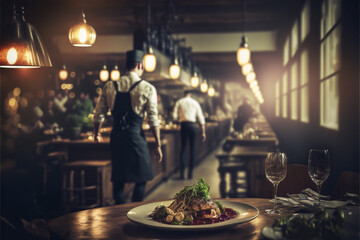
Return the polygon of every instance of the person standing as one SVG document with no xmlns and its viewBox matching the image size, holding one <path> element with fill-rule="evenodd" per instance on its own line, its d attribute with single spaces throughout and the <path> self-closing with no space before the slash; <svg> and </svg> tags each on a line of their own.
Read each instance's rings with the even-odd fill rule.
<svg viewBox="0 0 360 240">
<path fill-rule="evenodd" d="M 254 111 L 252 107 L 249 103 L 249 101 L 247 98 L 243 98 L 242 104 L 238 107 L 237 111 L 237 115 L 234 121 L 233 127 L 235 131 L 242 132 L 245 125 L 248 121 L 251 116 L 252 116 L 253 112 Z"/>
<path fill-rule="evenodd" d="M 144 52 L 139 50 L 133 50 L 126 53 L 126 66 L 127 70 L 126 74 L 117 81 L 108 81 L 105 85 L 94 112 L 94 135 L 95 141 L 101 141 L 99 131 L 106 112 L 110 107 L 114 122 L 110 138 L 110 144 L 112 163 L 112 172 L 113 192 L 116 204 L 126 203 L 122 192 L 126 183 L 131 182 L 135 182 L 135 186 L 131 201 L 135 202 L 143 200 L 146 181 L 153 179 L 152 167 L 145 135 L 142 129 L 142 125 L 145 113 L 147 113 L 148 123 L 150 124 L 157 146 L 155 153 L 155 158 L 160 164 L 162 157 L 157 105 L 157 93 L 155 87 L 144 80 L 140 79 L 144 71 L 143 60 Z"/>
<path fill-rule="evenodd" d="M 188 179 L 192 179 L 192 175 L 193 167 L 195 156 L 195 140 L 197 132 L 196 122 L 199 121 L 201 126 L 201 138 L 203 142 L 206 140 L 205 127 L 205 119 L 203 114 L 199 103 L 191 97 L 191 91 L 185 91 L 185 96 L 176 102 L 173 112 L 173 119 L 179 119 L 181 126 L 181 142 L 180 165 L 181 169 L 180 174 L 180 178 L 184 180 L 185 160 L 185 149 L 188 141 L 189 142 L 190 154 L 189 164 L 188 169 Z"/>
</svg>

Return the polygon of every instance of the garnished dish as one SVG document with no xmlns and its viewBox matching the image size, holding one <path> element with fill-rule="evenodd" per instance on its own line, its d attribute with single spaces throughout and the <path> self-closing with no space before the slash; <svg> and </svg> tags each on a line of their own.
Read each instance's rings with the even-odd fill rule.
<svg viewBox="0 0 360 240">
<path fill-rule="evenodd" d="M 166 224 L 179 225 L 198 225 L 220 223 L 235 218 L 239 213 L 234 210 L 234 209 L 224 206 L 219 202 L 211 199 L 209 192 L 210 188 L 203 178 L 200 178 L 197 183 L 191 186 L 187 186 L 175 195 L 174 200 L 169 205 L 163 204 L 156 206 L 154 210 L 150 213 L 150 217 L 155 221 Z"/>
</svg>

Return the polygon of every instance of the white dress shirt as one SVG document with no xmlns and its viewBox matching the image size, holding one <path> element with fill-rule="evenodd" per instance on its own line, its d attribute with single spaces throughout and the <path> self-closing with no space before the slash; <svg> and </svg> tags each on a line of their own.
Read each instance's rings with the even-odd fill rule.
<svg viewBox="0 0 360 240">
<path fill-rule="evenodd" d="M 186 96 L 177 101 L 174 108 L 173 115 L 174 120 L 179 118 L 180 123 L 181 122 L 194 122 L 199 121 L 201 125 L 205 125 L 205 119 L 202 112 L 200 105 L 197 101 L 193 99 L 189 96 Z"/>
<path fill-rule="evenodd" d="M 157 101 L 157 93 L 155 87 L 149 83 L 144 80 L 140 83 L 130 92 L 132 108 L 135 113 L 141 117 L 145 117 L 145 111 L 147 114 L 148 122 L 150 126 L 159 126 L 158 116 Z M 94 121 L 99 122 L 104 120 L 105 113 L 110 109 L 112 111 L 114 107 L 116 95 L 117 92 L 114 86 L 113 81 L 108 81 L 104 86 L 98 102 L 94 111 Z M 117 90 L 121 92 L 127 92 L 135 82 L 141 80 L 135 72 L 129 72 L 125 74 L 127 75 L 121 77 L 116 83 L 118 89 Z"/>
</svg>

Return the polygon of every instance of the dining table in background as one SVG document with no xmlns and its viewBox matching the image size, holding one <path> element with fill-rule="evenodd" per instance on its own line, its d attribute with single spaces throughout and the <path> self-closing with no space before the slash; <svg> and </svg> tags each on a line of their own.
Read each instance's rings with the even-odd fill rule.
<svg viewBox="0 0 360 240">
<path fill-rule="evenodd" d="M 57 239 L 77 240 L 82 239 L 87 239 L 98 240 L 102 239 L 113 240 L 123 240 L 130 239 L 135 240 L 148 239 L 157 239 L 161 240 L 166 239 L 203 239 L 205 240 L 232 239 L 253 240 L 261 238 L 261 231 L 264 227 L 272 225 L 280 216 L 273 216 L 265 214 L 264 211 L 273 206 L 269 199 L 253 198 L 235 198 L 231 199 L 217 199 L 220 201 L 225 200 L 252 205 L 259 209 L 259 215 L 254 219 L 248 222 L 241 223 L 230 228 L 199 231 L 174 231 L 149 228 L 133 222 L 127 218 L 127 213 L 132 209 L 141 205 L 156 202 L 156 201 L 130 203 L 79 211 L 61 216 L 54 219 L 49 222 L 51 234 Z M 294 213 L 289 210 L 288 214 Z"/>
</svg>

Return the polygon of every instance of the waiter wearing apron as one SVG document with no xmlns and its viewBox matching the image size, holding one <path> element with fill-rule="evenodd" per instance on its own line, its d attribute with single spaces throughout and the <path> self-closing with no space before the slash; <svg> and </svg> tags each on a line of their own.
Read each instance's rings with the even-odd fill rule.
<svg viewBox="0 0 360 240">
<path fill-rule="evenodd" d="M 137 50 L 133 50 L 126 53 L 126 66 L 127 70 L 126 74 L 117 81 L 109 81 L 105 84 L 99 100 L 94 112 L 94 133 L 95 141 L 101 141 L 99 130 L 105 114 L 110 107 L 114 122 L 110 138 L 110 144 L 112 163 L 112 171 L 113 193 L 116 204 L 126 203 L 122 192 L 126 183 L 135 182 L 135 186 L 132 198 L 133 202 L 143 200 L 146 181 L 153 179 L 153 175 L 147 142 L 142 127 L 144 116 L 146 111 L 149 125 L 150 125 L 157 144 L 155 154 L 155 158 L 160 163 L 162 160 L 162 156 L 157 106 L 157 95 L 155 87 L 140 78 L 144 71 L 143 62 L 143 51 Z"/>
</svg>

